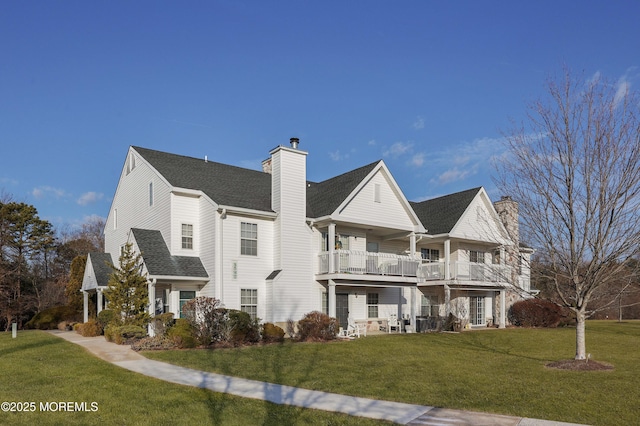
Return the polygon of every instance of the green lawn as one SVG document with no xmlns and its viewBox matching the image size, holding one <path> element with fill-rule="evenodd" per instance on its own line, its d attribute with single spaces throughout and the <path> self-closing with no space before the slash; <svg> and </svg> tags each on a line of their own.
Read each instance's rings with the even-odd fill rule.
<svg viewBox="0 0 640 426">
<path fill-rule="evenodd" d="M 311 389 L 419 404 L 489 412 L 518 416 L 600 425 L 640 424 L 640 322 L 594 322 L 587 323 L 587 350 L 595 360 L 613 364 L 614 371 L 579 372 L 550 370 L 544 366 L 549 361 L 573 358 L 575 350 L 575 330 L 571 328 L 557 329 L 518 329 L 474 331 L 457 334 L 415 334 L 372 336 L 351 341 L 325 344 L 284 344 L 240 349 L 145 352 L 146 357 L 204 370 Z"/>
<path fill-rule="evenodd" d="M 35 402 L 37 412 L 0 412 L 0 425 L 78 425 L 95 424 L 118 425 L 194 425 L 198 424 L 233 425 L 370 425 L 383 423 L 332 413 L 277 405 L 164 382 L 134 373 L 112 365 L 93 356 L 80 347 L 42 331 L 20 331 L 16 339 L 11 339 L 11 333 L 0 333 L 0 357 L 2 372 L 0 376 L 0 402 Z M 98 410 L 94 412 L 40 412 L 40 403 L 50 402 L 86 402 L 89 409 L 92 402 L 96 402 Z"/>
</svg>

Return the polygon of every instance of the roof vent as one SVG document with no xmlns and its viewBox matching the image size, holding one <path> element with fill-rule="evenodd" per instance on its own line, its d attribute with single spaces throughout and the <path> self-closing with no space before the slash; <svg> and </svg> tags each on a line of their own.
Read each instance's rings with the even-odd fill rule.
<svg viewBox="0 0 640 426">
<path fill-rule="evenodd" d="M 290 140 L 291 148 L 296 149 L 298 148 L 299 140 L 299 138 L 290 138 Z"/>
</svg>

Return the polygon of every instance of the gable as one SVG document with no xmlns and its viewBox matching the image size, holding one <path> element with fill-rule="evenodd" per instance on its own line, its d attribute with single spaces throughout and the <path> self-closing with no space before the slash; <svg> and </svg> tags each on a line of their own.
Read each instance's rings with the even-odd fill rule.
<svg viewBox="0 0 640 426">
<path fill-rule="evenodd" d="M 447 234 L 451 232 L 478 193 L 482 187 L 475 188 L 444 196 L 420 202 L 411 202 L 411 205 L 425 228 L 428 234 L 432 235 Z"/>
<path fill-rule="evenodd" d="M 450 233 L 451 237 L 470 240 L 487 242 L 499 244 L 509 244 L 510 240 L 506 236 L 506 232 L 488 196 L 482 187 L 480 190 L 469 204 L 453 228 Z"/>
<path fill-rule="evenodd" d="M 107 286 L 112 270 L 110 265 L 112 265 L 112 259 L 110 253 L 89 253 L 87 256 L 87 260 L 83 276 L 83 280 L 81 289 L 85 291 Z"/>
<path fill-rule="evenodd" d="M 395 228 L 413 231 L 420 227 L 420 222 L 382 160 L 377 165 L 342 202 L 332 214 L 333 219 L 347 222 L 377 225 L 390 225 Z"/>
</svg>

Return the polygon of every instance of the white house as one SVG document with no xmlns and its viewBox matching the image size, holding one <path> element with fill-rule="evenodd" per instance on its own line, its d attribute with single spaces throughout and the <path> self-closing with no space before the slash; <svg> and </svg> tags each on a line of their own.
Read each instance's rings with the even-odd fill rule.
<svg viewBox="0 0 640 426">
<path fill-rule="evenodd" d="M 258 171 L 137 147 L 129 148 L 105 227 L 105 253 L 89 253 L 82 289 L 85 296 L 85 322 L 89 297 L 96 297 L 98 312 L 104 307 L 102 292 L 108 284 L 105 260 L 117 265 L 121 246 L 130 241 L 143 258 L 143 271 L 148 279 L 152 313 L 171 312 L 179 318 L 183 302 L 200 295 L 218 298 L 227 308 L 243 310 L 264 321 L 283 324 L 289 319 L 297 320 L 312 310 L 324 311 L 346 325 L 348 317 L 367 323 L 372 330 L 384 325 L 392 314 L 404 319 L 414 327 L 425 328 L 436 318 L 452 313 L 478 327 L 493 323 L 504 328 L 507 305 L 511 300 L 506 294 L 529 290 L 528 257 L 532 251 L 518 247 L 517 204 L 506 198 L 493 205 L 482 187 L 418 203 L 408 202 L 384 162 L 378 161 L 319 183 L 306 181 L 307 152 L 298 149 L 299 140 L 292 137 L 290 146 L 276 146 Z"/>
</svg>

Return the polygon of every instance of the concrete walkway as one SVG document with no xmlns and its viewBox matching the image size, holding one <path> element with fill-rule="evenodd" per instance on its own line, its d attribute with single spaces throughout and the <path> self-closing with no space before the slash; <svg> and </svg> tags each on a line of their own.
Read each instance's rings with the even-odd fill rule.
<svg viewBox="0 0 640 426">
<path fill-rule="evenodd" d="M 310 390 L 205 372 L 148 359 L 134 351 L 128 345 L 119 345 L 107 342 L 103 337 L 84 337 L 74 332 L 53 330 L 51 333 L 68 341 L 84 347 L 89 351 L 100 358 L 123 368 L 152 377 L 178 384 L 208 389 L 212 391 L 231 394 L 242 397 L 263 400 L 274 403 L 343 413 L 351 415 L 391 421 L 398 424 L 415 425 L 538 426 L 580 426 L 575 424 L 448 409 L 363 398 Z"/>
</svg>

